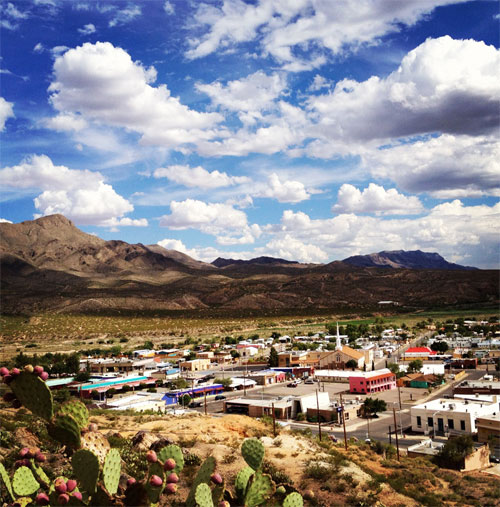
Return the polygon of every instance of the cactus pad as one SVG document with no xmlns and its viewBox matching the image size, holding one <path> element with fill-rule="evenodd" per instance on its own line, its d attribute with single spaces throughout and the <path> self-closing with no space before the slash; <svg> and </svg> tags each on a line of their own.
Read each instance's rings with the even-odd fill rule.
<svg viewBox="0 0 500 507">
<path fill-rule="evenodd" d="M 187 507 L 196 507 L 195 498 L 196 490 L 199 484 L 204 483 L 209 484 L 210 478 L 214 471 L 216 466 L 216 461 L 213 456 L 209 456 L 201 466 L 195 478 L 187 499 L 186 504 Z"/>
<path fill-rule="evenodd" d="M 26 372 L 22 372 L 8 385 L 12 390 L 22 405 L 28 409 L 34 414 L 49 421 L 53 416 L 53 401 L 52 394 L 46 383 L 37 376 L 31 373 Z"/>
<path fill-rule="evenodd" d="M 66 414 L 61 414 L 54 419 L 53 423 L 49 425 L 48 430 L 49 435 L 60 443 L 73 448 L 79 448 L 81 443 L 80 428 L 74 419 L 70 416 Z"/>
<path fill-rule="evenodd" d="M 43 483 L 43 485 L 48 486 L 49 483 L 50 485 L 50 480 L 41 466 L 35 464 L 31 466 L 33 470 L 34 471 L 38 478 L 39 482 Z"/>
<path fill-rule="evenodd" d="M 125 493 L 125 497 L 124 502 L 125 506 L 130 507 L 135 507 L 139 506 L 148 505 L 149 502 L 148 497 L 148 493 L 146 489 L 144 484 L 138 482 L 128 487 Z"/>
<path fill-rule="evenodd" d="M 212 489 L 212 500 L 214 505 L 218 505 L 224 498 L 224 494 L 226 491 L 226 487 L 224 479 L 222 483 L 223 484 L 217 485 Z"/>
<path fill-rule="evenodd" d="M 73 471 L 79 482 L 82 488 L 90 494 L 95 492 L 97 482 L 99 474 L 99 465 L 98 458 L 90 451 L 82 449 L 74 453 L 71 462 Z"/>
<path fill-rule="evenodd" d="M 195 498 L 196 502 L 199 507 L 213 507 L 212 494 L 211 488 L 207 483 L 202 483 L 197 486 L 195 494 Z"/>
<path fill-rule="evenodd" d="M 40 484 L 36 480 L 31 471 L 28 467 L 22 466 L 16 470 L 13 479 L 13 487 L 14 491 L 17 495 L 26 496 L 32 495 L 34 493 L 40 488 Z"/>
<path fill-rule="evenodd" d="M 18 499 L 17 497 L 15 504 L 20 506 L 21 507 L 25 507 L 31 504 L 32 504 L 33 501 L 31 497 L 19 497 Z"/>
<path fill-rule="evenodd" d="M 297 492 L 293 492 L 288 495 L 285 498 L 283 503 L 283 507 L 303 507 L 303 500 L 302 496 L 298 493 Z"/>
<path fill-rule="evenodd" d="M 11 483 L 10 478 L 3 464 L 3 463 L 0 462 L 0 475 L 1 481 L 4 484 L 12 499 L 13 500 L 15 499 Z"/>
<path fill-rule="evenodd" d="M 92 496 L 92 500 L 89 505 L 94 507 L 98 507 L 111 506 L 115 505 L 113 498 L 109 494 L 102 486 L 99 482 L 97 489 L 96 494 Z"/>
<path fill-rule="evenodd" d="M 236 477 L 235 482 L 235 489 L 238 497 L 243 498 L 250 478 L 254 473 L 254 470 L 250 467 L 247 466 L 239 471 Z"/>
<path fill-rule="evenodd" d="M 162 448 L 158 455 L 159 460 L 163 463 L 167 460 L 171 458 L 175 460 L 176 464 L 175 468 L 171 471 L 179 475 L 182 470 L 184 466 L 184 459 L 181 448 L 178 446 L 173 444 Z"/>
<path fill-rule="evenodd" d="M 244 441 L 242 445 L 241 452 L 243 457 L 249 466 L 254 470 L 258 470 L 261 466 L 264 455 L 264 447 L 261 441 L 255 438 L 249 438 Z"/>
<path fill-rule="evenodd" d="M 245 507 L 255 507 L 262 504 L 274 493 L 275 487 L 274 483 L 269 475 L 256 472 L 253 477 L 249 485 L 245 495 Z"/>
<path fill-rule="evenodd" d="M 113 447 L 108 453 L 105 460 L 103 470 L 103 476 L 104 484 L 108 492 L 112 495 L 116 494 L 118 487 L 120 478 L 121 470 L 121 458 L 120 454 L 118 450 Z"/>
<path fill-rule="evenodd" d="M 81 401 L 77 400 L 70 400 L 65 402 L 59 407 L 58 414 L 66 414 L 71 416 L 76 422 L 81 430 L 88 425 L 89 415 L 88 411 L 86 407 Z"/>
<path fill-rule="evenodd" d="M 99 432 L 94 432 L 90 431 L 85 433 L 81 436 L 81 447 L 92 452 L 96 455 L 98 459 L 100 464 L 103 465 L 107 454 L 111 448 L 109 442 L 103 434 Z"/>
</svg>

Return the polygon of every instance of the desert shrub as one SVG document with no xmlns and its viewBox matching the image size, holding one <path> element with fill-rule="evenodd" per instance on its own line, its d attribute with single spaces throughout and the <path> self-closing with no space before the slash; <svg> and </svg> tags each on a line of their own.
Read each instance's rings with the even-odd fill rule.
<svg viewBox="0 0 500 507">
<path fill-rule="evenodd" d="M 305 414 L 302 412 L 301 412 L 297 414 L 296 419 L 298 421 L 304 421 L 306 418 Z"/>
<path fill-rule="evenodd" d="M 286 473 L 279 469 L 268 460 L 264 460 L 262 466 L 263 472 L 269 474 L 273 480 L 277 484 L 283 484 L 281 483 L 293 484 L 292 480 Z"/>
<path fill-rule="evenodd" d="M 184 456 L 185 465 L 188 466 L 197 466 L 201 465 L 202 461 L 202 460 L 197 454 L 193 453 L 186 453 Z M 232 455 L 230 456 L 232 456 L 236 456 Z"/>
<path fill-rule="evenodd" d="M 305 472 L 305 476 L 313 479 L 322 481 L 326 480 L 330 478 L 332 474 L 332 467 L 326 464 L 322 464 L 317 462 L 312 462 L 307 465 Z"/>
</svg>

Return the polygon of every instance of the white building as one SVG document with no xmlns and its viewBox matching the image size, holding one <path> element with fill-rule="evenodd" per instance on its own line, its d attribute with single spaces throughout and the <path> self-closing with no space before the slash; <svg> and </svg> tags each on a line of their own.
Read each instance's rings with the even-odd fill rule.
<svg viewBox="0 0 500 507">
<path fill-rule="evenodd" d="M 412 431 L 429 434 L 429 432 L 447 434 L 451 433 L 458 434 L 467 434 L 476 433 L 475 418 L 488 416 L 499 412 L 499 402 L 493 403 L 469 400 L 451 399 L 437 399 L 418 405 L 411 408 L 411 421 Z"/>
<path fill-rule="evenodd" d="M 437 362 L 426 363 L 423 363 L 423 365 L 419 372 L 426 375 L 428 374 L 441 375 L 445 375 L 445 363 Z M 409 366 L 408 364 L 400 363 L 399 368 L 401 372 L 406 372 Z"/>
<path fill-rule="evenodd" d="M 165 401 L 162 399 L 163 395 L 162 393 L 145 393 L 139 392 L 132 395 L 126 396 L 119 398 L 108 399 L 106 404 L 108 409 L 115 410 L 133 410 L 139 412 L 147 410 L 155 410 L 153 411 L 165 410 Z"/>
</svg>

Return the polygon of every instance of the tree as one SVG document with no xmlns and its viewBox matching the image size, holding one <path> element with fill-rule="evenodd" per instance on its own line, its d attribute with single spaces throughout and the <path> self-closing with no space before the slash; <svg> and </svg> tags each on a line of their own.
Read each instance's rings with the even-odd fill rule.
<svg viewBox="0 0 500 507">
<path fill-rule="evenodd" d="M 386 410 L 387 406 L 385 401 L 377 398 L 366 398 L 363 404 L 363 410 L 364 414 L 368 417 L 376 417 L 377 412 L 381 412 Z"/>
<path fill-rule="evenodd" d="M 441 467 L 447 468 L 458 469 L 463 468 L 464 460 L 472 451 L 474 447 L 473 439 L 471 435 L 462 435 L 448 440 L 435 458 L 436 463 Z"/>
<path fill-rule="evenodd" d="M 90 379 L 90 375 L 89 372 L 85 371 L 83 372 L 79 372 L 74 378 L 75 381 L 82 382 L 86 382 Z"/>
<path fill-rule="evenodd" d="M 278 353 L 274 347 L 271 347 L 268 364 L 269 364 L 269 367 L 277 367 L 279 362 Z"/>
<path fill-rule="evenodd" d="M 355 367 L 356 369 L 358 365 L 356 361 L 352 359 L 348 361 L 347 360 L 346 367 L 350 368 L 354 371 Z"/>
<path fill-rule="evenodd" d="M 184 389 L 188 387 L 188 383 L 184 378 L 180 378 L 180 377 L 171 382 L 173 389 Z"/>
<path fill-rule="evenodd" d="M 388 367 L 392 373 L 396 375 L 400 372 L 400 368 L 398 364 L 396 363 L 388 363 L 387 365 L 387 369 Z"/>
<path fill-rule="evenodd" d="M 411 372 L 418 372 L 422 369 L 423 365 L 423 361 L 419 359 L 413 361 L 411 361 L 408 366 L 408 371 Z"/>
<path fill-rule="evenodd" d="M 446 341 L 435 341 L 437 342 L 433 342 L 430 348 L 434 351 L 444 353 L 449 349 L 448 345 Z"/>
<path fill-rule="evenodd" d="M 279 339 L 277 338 L 281 337 L 281 334 L 278 332 L 274 332 L 271 334 L 271 338 L 275 339 Z"/>
<path fill-rule="evenodd" d="M 154 349 L 154 343 L 153 345 L 152 341 L 148 340 L 143 344 L 143 348 L 146 349 Z"/>
<path fill-rule="evenodd" d="M 191 402 L 192 399 L 191 398 L 188 394 L 184 394 L 180 399 L 181 405 L 184 407 L 188 407 Z"/>
<path fill-rule="evenodd" d="M 240 353 L 235 350 L 231 350 L 230 353 L 233 358 L 236 359 L 240 357 Z"/>
<path fill-rule="evenodd" d="M 224 387 L 225 391 L 227 389 L 231 386 L 232 382 L 231 378 L 215 378 L 214 380 L 214 384 L 220 384 Z"/>
</svg>

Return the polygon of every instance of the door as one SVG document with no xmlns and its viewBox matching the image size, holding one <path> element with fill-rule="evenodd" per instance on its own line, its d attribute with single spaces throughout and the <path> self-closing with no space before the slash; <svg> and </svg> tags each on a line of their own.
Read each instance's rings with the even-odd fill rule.
<svg viewBox="0 0 500 507">
<path fill-rule="evenodd" d="M 438 418 L 438 431 L 440 432 L 444 432 L 444 420 L 442 418 Z"/>
</svg>

